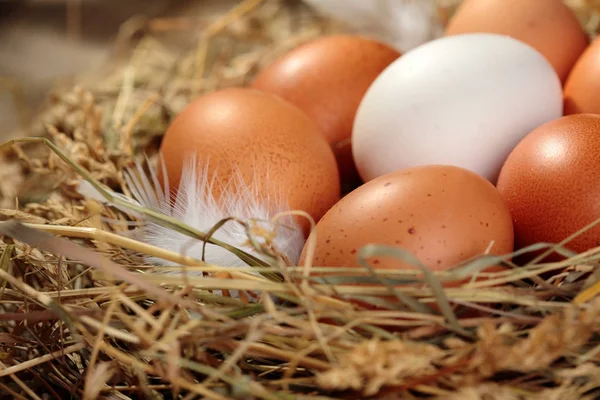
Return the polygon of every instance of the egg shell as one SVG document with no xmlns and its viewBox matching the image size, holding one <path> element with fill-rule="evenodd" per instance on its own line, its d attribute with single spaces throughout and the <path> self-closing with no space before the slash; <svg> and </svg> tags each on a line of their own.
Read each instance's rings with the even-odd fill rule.
<svg viewBox="0 0 600 400">
<path fill-rule="evenodd" d="M 446 35 L 453 35 L 469 33 L 493 33 L 507 35 L 527 43 L 543 54 L 552 64 L 563 83 L 577 60 L 589 43 L 588 37 L 573 11 L 560 0 L 464 0 L 447 25 Z"/>
<path fill-rule="evenodd" d="M 600 116 L 591 114 L 578 114 L 564 117 L 541 126 L 534 130 L 517 145 L 508 158 L 500 174 L 497 187 L 509 206 L 514 220 L 516 246 L 520 248 L 540 242 L 558 243 L 600 217 Z M 574 251 L 580 252 L 600 245 L 600 226 L 597 226 L 564 246 Z"/>
<path fill-rule="evenodd" d="M 386 44 L 359 35 L 330 35 L 313 40 L 294 49 L 267 66 L 258 73 L 251 85 L 254 88 L 276 94 L 296 105 L 314 119 L 336 154 L 342 180 L 351 182 L 358 177 L 353 161 L 350 146 L 352 127 L 357 108 L 364 94 L 372 82 L 389 64 L 400 56 L 399 52 Z"/>
<path fill-rule="evenodd" d="M 600 73 L 600 38 L 596 38 L 579 59 L 572 70 L 565 84 L 564 91 L 564 111 L 565 115 L 569 115 L 579 113 L 591 113 L 600 114 Z"/>
<path fill-rule="evenodd" d="M 294 105 L 272 94 L 246 88 L 229 88 L 203 95 L 188 105 L 171 123 L 163 138 L 159 152 L 163 158 L 170 188 L 178 188 L 185 158 L 195 154 L 201 166 L 208 162 L 207 173 L 225 184 L 232 179 L 235 172 L 239 171 L 245 182 L 256 187 L 265 202 L 275 200 L 287 201 L 291 209 L 305 211 L 318 221 L 321 217 L 340 197 L 339 177 L 334 154 L 313 120 Z M 310 225 L 305 218 L 298 218 L 307 234 Z M 216 184 L 213 194 L 219 198 L 221 192 Z"/>
<path fill-rule="evenodd" d="M 365 94 L 356 115 L 352 137 L 353 156 L 361 177 L 366 181 L 399 169 L 431 164 L 445 164 L 458 166 L 474 171 L 494 183 L 505 159 L 518 141 L 537 126 L 562 116 L 562 88 L 556 72 L 541 54 L 526 44 L 506 36 L 491 34 L 466 34 L 437 39 L 407 52 L 382 72 Z"/>
<path fill-rule="evenodd" d="M 316 246 L 312 264 L 316 266 L 337 267 L 359 267 L 357 253 L 366 244 L 380 244 L 399 247 L 413 254 L 426 266 L 433 270 L 446 270 L 470 258 L 485 253 L 503 255 L 512 252 L 514 243 L 512 219 L 507 206 L 497 189 L 488 181 L 473 172 L 453 166 L 430 165 L 401 170 L 377 178 L 363 185 L 344 197 L 324 215 L 311 235 L 316 235 Z M 369 263 L 375 268 L 388 269 L 415 269 L 412 265 L 394 259 L 381 257 L 369 259 Z M 300 259 L 300 264 L 304 265 L 312 238 L 308 239 Z"/>
</svg>

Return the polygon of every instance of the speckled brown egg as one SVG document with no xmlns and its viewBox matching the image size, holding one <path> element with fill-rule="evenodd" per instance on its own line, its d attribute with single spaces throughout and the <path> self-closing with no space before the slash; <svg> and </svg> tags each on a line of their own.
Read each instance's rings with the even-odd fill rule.
<svg viewBox="0 0 600 400">
<path fill-rule="evenodd" d="M 488 248 L 491 254 L 503 255 L 513 251 L 513 232 L 512 221 L 508 208 L 497 189 L 488 181 L 473 172 L 454 166 L 430 165 L 396 171 L 371 180 L 343 198 L 325 214 L 312 233 L 316 235 L 316 249 L 312 264 L 318 266 L 358 267 L 357 253 L 364 245 L 372 243 L 399 247 L 411 253 L 432 270 L 446 270 L 471 257 L 484 254 Z M 398 260 L 382 258 L 374 258 L 369 261 L 376 268 L 414 268 Z M 307 244 L 301 256 L 301 266 L 305 261 Z"/>
<path fill-rule="evenodd" d="M 206 171 L 210 177 L 215 176 L 222 182 L 227 183 L 237 169 L 246 183 L 253 185 L 264 199 L 280 199 L 289 202 L 290 209 L 307 211 L 316 221 L 339 199 L 340 193 L 339 177 L 335 157 L 329 145 L 320 132 L 316 123 L 297 107 L 275 95 L 247 88 L 230 88 L 204 95 L 192 102 L 173 120 L 165 134 L 160 149 L 171 188 L 178 188 L 184 163 L 187 157 L 195 157 L 203 167 L 208 163 Z M 216 197 L 220 196 L 219 186 L 215 185 L 213 190 Z M 299 219 L 306 230 L 309 226 L 306 219 Z"/>
<path fill-rule="evenodd" d="M 352 156 L 350 140 L 354 118 L 359 104 L 368 88 L 375 79 L 389 64 L 400 56 L 399 52 L 387 45 L 371 39 L 355 35 L 331 35 L 308 42 L 287 53 L 260 71 L 252 83 L 252 87 L 279 95 L 299 107 L 315 120 L 336 154 L 342 180 L 349 183 L 358 179 Z"/>
<path fill-rule="evenodd" d="M 465 0 L 460 6 L 448 24 L 446 31 L 446 35 L 452 35 L 468 33 L 492 33 L 508 35 L 530 45 L 544 55 L 553 66 L 564 84 L 572 67 L 589 43 L 588 37 L 571 9 L 560 0 Z"/>
<path fill-rule="evenodd" d="M 540 126 L 524 138 L 514 149 L 507 159 L 501 171 L 497 186 L 509 206 L 514 219 L 516 245 L 520 248 L 540 242 L 558 243 L 600 217 L 600 116 L 589 114 L 579 114 L 563 117 Z M 596 227 L 567 244 L 566 247 L 576 251 L 584 251 L 600 244 L 600 227 Z"/>
<path fill-rule="evenodd" d="M 569 115 L 579 113 L 591 113 L 600 114 L 600 37 L 593 41 L 579 59 L 573 68 L 564 86 L 564 114 Z"/>
</svg>

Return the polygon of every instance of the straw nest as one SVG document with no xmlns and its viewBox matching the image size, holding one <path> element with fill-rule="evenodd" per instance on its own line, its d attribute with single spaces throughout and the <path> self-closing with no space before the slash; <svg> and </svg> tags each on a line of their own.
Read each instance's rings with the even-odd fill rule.
<svg viewBox="0 0 600 400">
<path fill-rule="evenodd" d="M 142 154 L 153 157 L 169 120 L 196 95 L 223 87 L 245 85 L 260 66 L 302 42 L 345 28 L 318 17 L 298 2 L 248 0 L 200 32 L 194 19 L 134 20 L 124 25 L 116 44 L 113 64 L 81 79 L 76 87 L 59 88 L 49 97 L 46 108 L 31 125 L 27 136 L 3 145 L 1 228 L 0 257 L 0 392 L 12 398 L 150 398 L 263 399 L 338 398 L 541 399 L 597 399 L 600 387 L 600 298 L 596 298 L 600 249 L 572 255 L 560 263 L 536 263 L 489 275 L 489 279 L 443 290 L 439 289 L 444 274 L 425 274 L 425 284 L 390 293 L 387 287 L 369 289 L 301 279 L 303 268 L 288 266 L 275 256 L 258 277 L 241 269 L 220 267 L 157 249 L 123 235 L 131 220 L 119 211 L 82 198 L 75 189 L 80 178 L 128 194 L 122 171 Z M 191 271 L 205 271 L 205 275 L 158 275 L 142 259 L 143 254 L 164 258 Z M 598 29 L 599 3 L 570 1 L 591 35 Z M 201 241 L 204 234 L 140 209 L 148 217 Z M 418 281 L 418 277 L 407 271 L 389 272 L 386 276 L 369 271 L 376 280 Z M 229 290 L 262 291 L 258 303 L 222 295 Z M 458 269 L 469 274 L 498 260 L 482 257 Z M 380 311 L 358 307 L 350 298 L 379 304 Z M 394 293 L 408 301 L 409 307 L 383 301 Z M 440 18 L 448 18 L 454 5 L 441 9 Z M 353 271 L 335 270 L 340 277 Z M 472 316 L 457 316 L 466 309 Z"/>
</svg>

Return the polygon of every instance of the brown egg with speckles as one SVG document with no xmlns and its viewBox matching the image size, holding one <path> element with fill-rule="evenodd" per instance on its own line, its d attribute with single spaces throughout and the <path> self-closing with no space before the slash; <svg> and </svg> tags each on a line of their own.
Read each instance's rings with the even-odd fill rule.
<svg viewBox="0 0 600 400">
<path fill-rule="evenodd" d="M 268 65 L 258 73 L 251 85 L 257 89 L 273 93 L 293 103 L 314 119 L 336 154 L 342 182 L 346 185 L 351 185 L 360 180 L 353 161 L 350 140 L 355 115 L 358 107 L 365 93 L 371 84 L 384 69 L 400 56 L 399 52 L 387 45 L 374 40 L 356 35 L 332 35 L 313 40 L 294 49 Z"/>
<path fill-rule="evenodd" d="M 195 157 L 208 175 L 217 177 L 219 181 L 227 184 L 237 170 L 248 185 L 255 187 L 258 194 L 266 200 L 271 199 L 287 201 L 291 209 L 305 211 L 318 221 L 322 216 L 340 197 L 339 177 L 335 158 L 333 152 L 314 121 L 294 105 L 272 94 L 245 88 L 230 88 L 204 95 L 192 102 L 173 120 L 164 136 L 159 152 L 163 158 L 170 188 L 178 188 L 181 179 L 182 169 L 188 157 Z M 297 218 L 308 234 L 309 224 L 305 218 Z M 213 193 L 218 200 L 220 194 L 219 185 L 214 185 Z"/>
<path fill-rule="evenodd" d="M 516 246 L 520 248 L 541 242 L 558 243 L 600 218 L 600 116 L 591 114 L 578 114 L 563 117 L 540 126 L 524 138 L 513 150 L 507 159 L 501 171 L 497 186 L 508 204 L 514 219 Z M 578 253 L 600 245 L 600 225 L 581 235 L 564 246 Z M 561 258 L 555 254 L 551 259 Z"/>
<path fill-rule="evenodd" d="M 580 113 L 591 113 L 600 114 L 600 78 L 600 44 L 600 37 L 593 41 L 579 59 L 573 68 L 564 86 L 564 114 L 568 115 Z"/>
<path fill-rule="evenodd" d="M 577 60 L 589 43 L 588 37 L 573 11 L 560 0 L 465 0 L 461 4 L 449 22 L 446 31 L 446 35 L 452 35 L 470 33 L 490 33 L 507 35 L 528 44 L 545 56 L 555 69 L 563 83 Z"/>
<path fill-rule="evenodd" d="M 358 267 L 357 252 L 366 244 L 380 244 L 402 248 L 415 256 L 426 266 L 433 270 L 446 270 L 468 259 L 483 254 L 489 249 L 489 254 L 504 255 L 513 252 L 513 226 L 508 207 L 495 187 L 481 176 L 465 169 L 453 166 L 431 165 L 399 170 L 379 177 L 366 183 L 343 198 L 325 214 L 313 232 L 316 236 L 316 248 L 312 264 L 316 266 L 339 267 Z M 411 269 L 412 265 L 391 258 L 377 257 L 368 261 L 375 268 L 390 269 L 394 268 Z M 300 263 L 304 265 L 311 240 L 309 239 L 303 251 Z"/>
</svg>

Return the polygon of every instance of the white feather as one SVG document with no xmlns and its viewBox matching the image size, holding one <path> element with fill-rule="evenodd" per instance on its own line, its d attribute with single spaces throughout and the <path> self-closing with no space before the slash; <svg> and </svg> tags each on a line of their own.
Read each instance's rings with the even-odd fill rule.
<svg viewBox="0 0 600 400">
<path fill-rule="evenodd" d="M 165 174 L 164 191 L 159 183 L 156 172 L 150 167 L 150 178 L 143 171 L 142 166 L 138 163 L 135 168 L 126 170 L 125 179 L 134 199 L 116 193 L 112 194 L 135 204 L 157 211 L 174 218 L 206 234 L 219 222 L 226 218 L 232 217 L 245 222 L 251 222 L 269 232 L 275 232 L 272 242 L 277 250 L 293 263 L 297 263 L 304 243 L 304 237 L 298 223 L 290 216 L 279 218 L 276 225 L 271 221 L 277 213 L 289 211 L 289 207 L 283 196 L 273 193 L 262 199 L 258 190 L 259 182 L 255 178 L 249 186 L 244 181 L 240 172 L 235 167 L 232 179 L 223 182 L 214 176 L 208 177 L 208 161 L 201 165 L 197 163 L 195 156 L 191 155 L 185 160 L 180 182 L 174 198 L 169 197 L 169 184 Z M 198 259 L 202 258 L 203 242 L 150 221 L 146 221 L 141 232 L 141 239 L 148 244 Z M 244 226 L 236 221 L 229 221 L 213 234 L 214 238 L 250 253 L 259 258 L 265 258 L 251 246 Z M 206 262 L 221 266 L 246 266 L 244 262 L 228 250 L 212 244 L 206 244 L 204 258 Z M 106 199 L 89 183 L 81 180 L 78 191 L 83 195 L 107 203 Z M 147 262 L 156 265 L 171 265 L 171 263 L 155 257 L 147 257 Z M 214 186 L 219 184 L 222 194 L 218 201 L 213 195 Z M 266 238 L 254 237 L 257 242 L 264 243 Z M 122 207 L 118 207 L 123 211 L 132 214 Z M 162 159 L 159 163 L 164 170 Z"/>
<path fill-rule="evenodd" d="M 276 204 L 271 204 L 272 197 L 260 202 L 257 182 L 250 186 L 246 185 L 239 172 L 235 172 L 231 180 L 224 182 L 208 175 L 207 165 L 197 165 L 195 157 L 190 157 L 185 161 L 179 187 L 174 202 L 160 200 L 158 210 L 165 214 L 175 218 L 200 231 L 207 233 L 220 221 L 231 216 L 242 221 L 255 220 L 257 224 L 272 233 L 276 228 L 277 234 L 273 241 L 277 249 L 294 263 L 297 263 L 304 241 L 300 228 L 291 217 L 283 218 L 278 227 L 270 222 L 276 213 L 289 210 L 288 205 L 280 201 Z M 201 259 L 203 242 L 191 241 L 189 237 L 182 234 L 150 222 L 145 229 L 145 241 L 150 244 Z M 262 258 L 248 242 L 248 237 L 243 225 L 231 220 L 214 233 L 213 237 Z M 227 250 L 209 243 L 206 247 L 205 260 L 210 263 L 222 266 L 245 266 L 244 262 Z M 222 186 L 223 193 L 218 202 L 212 194 L 214 185 Z M 152 258 L 153 263 L 162 264 L 161 260 Z M 254 238 L 263 242 L 260 238 Z"/>
<path fill-rule="evenodd" d="M 346 24 L 357 33 L 369 36 L 387 43 L 403 53 L 443 34 L 443 27 L 436 17 L 436 0 L 303 0 L 321 14 L 330 18 L 336 19 Z"/>
</svg>

